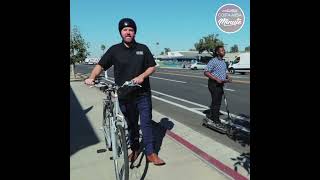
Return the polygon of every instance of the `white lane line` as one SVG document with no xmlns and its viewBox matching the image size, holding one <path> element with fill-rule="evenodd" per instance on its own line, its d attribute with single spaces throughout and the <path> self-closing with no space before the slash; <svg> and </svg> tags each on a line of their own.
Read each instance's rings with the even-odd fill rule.
<svg viewBox="0 0 320 180">
<path fill-rule="evenodd" d="M 152 95 L 152 97 L 156 99 L 167 103 L 173 105 L 187 110 L 202 116 L 205 116 L 205 114 L 203 114 L 203 113 L 193 109 L 194 108 L 189 108 L 183 105 L 179 104 L 176 103 L 162 98 L 160 98 L 156 96 Z"/>
<path fill-rule="evenodd" d="M 208 106 L 204 106 L 204 105 L 193 102 L 183 99 L 173 96 L 163 93 L 153 90 L 151 90 L 151 91 L 159 94 L 165 96 L 170 97 L 170 98 L 178 100 L 184 102 L 194 105 L 204 108 L 210 108 Z"/>
<path fill-rule="evenodd" d="M 153 76 L 149 76 L 149 77 L 157 79 L 165 80 L 170 81 L 182 83 L 188 83 L 183 81 L 174 80 L 163 78 Z"/>
<path fill-rule="evenodd" d="M 232 91 L 236 91 L 235 90 L 226 88 L 223 89 L 225 90 L 234 92 Z"/>
<path fill-rule="evenodd" d="M 204 70 L 200 71 L 194 71 L 189 69 L 189 72 L 188 70 L 182 71 L 173 71 L 163 70 L 164 72 L 173 73 L 186 73 L 186 75 L 190 74 L 191 75 L 196 75 L 203 76 L 203 74 Z M 229 74 L 230 77 L 234 78 L 245 79 L 249 79 L 249 77 L 247 76 L 243 76 L 231 75 Z"/>
<path fill-rule="evenodd" d="M 232 91 L 236 91 L 237 90 L 226 88 L 223 89 L 225 90 L 234 92 Z M 208 88 L 208 85 L 201 84 L 201 86 Z"/>
<path fill-rule="evenodd" d="M 200 115 L 205 116 L 203 113 L 198 111 L 193 108 L 190 108 L 176 103 L 168 100 L 163 99 L 159 97 L 152 95 L 152 97 L 161 101 L 174 105 L 179 107 L 190 111 Z M 204 105 L 193 102 L 180 98 L 163 93 L 153 90 L 151 90 L 152 92 L 157 93 L 164 96 L 170 97 L 170 98 L 178 100 L 184 102 L 201 107 L 207 109 L 209 109 L 209 107 Z M 238 116 L 234 114 L 230 113 L 230 116 L 236 118 L 241 119 L 245 119 L 244 117 Z M 220 110 L 221 113 L 225 115 L 227 115 L 227 112 L 223 111 Z M 115 82 L 107 79 L 107 80 L 113 83 Z"/>
<path fill-rule="evenodd" d="M 202 111 L 207 110 L 209 108 L 190 108 L 195 110 Z"/>
<path fill-rule="evenodd" d="M 204 108 L 209 109 L 209 107 L 204 105 L 193 102 L 180 98 L 173 96 L 163 93 L 153 90 L 151 90 L 152 92 L 157 93 L 164 96 L 170 97 L 170 98 L 178 100 L 184 102 L 194 105 Z M 230 116 L 236 118 L 240 119 L 244 119 L 246 118 L 230 113 Z M 221 113 L 225 115 L 227 115 L 227 112 L 220 110 Z M 187 108 L 190 109 L 192 108 Z"/>
<path fill-rule="evenodd" d="M 249 77 L 245 77 L 237 76 L 229 76 L 232 78 L 247 79 L 249 79 Z"/>
</svg>

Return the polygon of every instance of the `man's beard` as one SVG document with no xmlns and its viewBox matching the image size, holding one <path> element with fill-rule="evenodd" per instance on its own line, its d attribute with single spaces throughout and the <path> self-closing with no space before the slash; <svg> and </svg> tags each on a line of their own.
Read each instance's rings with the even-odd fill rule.
<svg viewBox="0 0 320 180">
<path fill-rule="evenodd" d="M 125 36 L 123 39 L 124 42 L 128 43 L 132 43 L 134 40 L 134 36 Z M 131 40 L 127 40 L 127 37 L 131 37 L 129 39 Z"/>
</svg>

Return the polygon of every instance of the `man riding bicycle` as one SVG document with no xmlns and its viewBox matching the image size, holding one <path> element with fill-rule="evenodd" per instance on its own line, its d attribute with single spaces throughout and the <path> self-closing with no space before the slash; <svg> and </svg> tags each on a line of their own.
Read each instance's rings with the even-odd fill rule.
<svg viewBox="0 0 320 180">
<path fill-rule="evenodd" d="M 95 79 L 103 70 L 107 71 L 113 64 L 114 68 L 114 74 L 115 82 L 119 87 L 126 81 L 134 80 L 133 82 L 141 85 L 141 88 L 129 88 L 119 91 L 119 101 L 121 110 L 127 121 L 129 132 L 129 140 L 132 152 L 129 156 L 129 161 L 133 161 L 136 160 L 140 152 L 138 120 L 140 114 L 140 125 L 143 137 L 143 142 L 148 161 L 152 162 L 156 165 L 164 165 L 165 163 L 154 151 L 152 128 L 152 113 L 151 90 L 149 81 L 149 77 L 155 70 L 156 63 L 149 49 L 146 45 L 135 42 L 135 36 L 137 29 L 135 22 L 129 18 L 124 18 L 120 20 L 118 28 L 123 42 L 116 44 L 109 48 L 92 71 L 90 77 L 84 81 L 89 85 L 93 85 Z"/>
</svg>

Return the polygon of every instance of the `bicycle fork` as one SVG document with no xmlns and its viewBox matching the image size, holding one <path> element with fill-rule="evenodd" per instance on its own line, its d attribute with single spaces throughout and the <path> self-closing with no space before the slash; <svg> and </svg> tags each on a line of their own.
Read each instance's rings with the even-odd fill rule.
<svg viewBox="0 0 320 180">
<path fill-rule="evenodd" d="M 111 137 L 112 153 L 113 155 L 112 160 L 114 160 L 119 159 L 118 154 L 117 144 L 116 129 L 115 121 L 111 121 L 113 122 L 110 128 L 111 133 Z"/>
</svg>

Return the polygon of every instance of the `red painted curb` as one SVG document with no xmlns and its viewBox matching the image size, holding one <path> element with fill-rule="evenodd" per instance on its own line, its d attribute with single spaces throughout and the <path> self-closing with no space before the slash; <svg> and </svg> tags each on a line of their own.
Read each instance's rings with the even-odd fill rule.
<svg viewBox="0 0 320 180">
<path fill-rule="evenodd" d="M 189 142 L 178 135 L 169 130 L 167 130 L 166 134 L 180 143 L 205 160 L 223 172 L 236 180 L 247 180 L 249 179 L 245 177 L 229 167 L 213 157 L 203 151 Z"/>
</svg>

